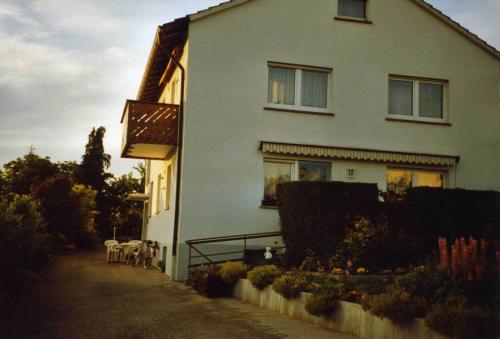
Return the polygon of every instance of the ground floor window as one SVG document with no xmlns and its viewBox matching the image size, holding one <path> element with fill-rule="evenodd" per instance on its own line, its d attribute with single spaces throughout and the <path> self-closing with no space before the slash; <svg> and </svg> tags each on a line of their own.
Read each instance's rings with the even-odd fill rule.
<svg viewBox="0 0 500 339">
<path fill-rule="evenodd" d="M 291 181 L 327 181 L 331 180 L 331 162 L 325 162 L 293 160 L 271 159 L 264 159 L 264 195 L 262 203 L 263 206 L 276 206 L 276 189 L 278 184 L 281 183 Z"/>
<path fill-rule="evenodd" d="M 403 168 L 399 169 L 395 168 L 389 168 L 386 173 L 387 185 L 387 192 L 394 197 L 400 197 L 405 195 L 407 190 L 411 187 L 420 187 L 424 186 L 429 187 L 444 187 L 445 175 L 445 171 L 438 171 L 414 169 L 407 169 Z"/>
</svg>

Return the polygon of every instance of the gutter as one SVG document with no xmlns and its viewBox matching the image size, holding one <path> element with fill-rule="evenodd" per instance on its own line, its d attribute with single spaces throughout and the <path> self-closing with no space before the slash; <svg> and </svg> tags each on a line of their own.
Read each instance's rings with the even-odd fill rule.
<svg viewBox="0 0 500 339">
<path fill-rule="evenodd" d="M 183 126 L 184 104 L 185 95 L 184 91 L 185 83 L 185 69 L 175 57 L 166 49 L 161 45 L 160 39 L 158 39 L 158 46 L 167 54 L 169 58 L 181 71 L 181 80 L 180 103 L 179 107 L 178 128 L 178 147 L 176 163 L 177 163 L 176 178 L 176 187 L 175 206 L 174 223 L 173 242 L 172 255 L 176 256 L 177 252 L 178 242 L 179 214 L 179 210 L 181 179 L 182 160 L 183 142 Z"/>
</svg>

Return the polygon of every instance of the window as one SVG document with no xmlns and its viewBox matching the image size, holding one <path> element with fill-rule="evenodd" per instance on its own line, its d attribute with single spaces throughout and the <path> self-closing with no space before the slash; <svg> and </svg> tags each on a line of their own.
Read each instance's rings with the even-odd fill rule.
<svg viewBox="0 0 500 339">
<path fill-rule="evenodd" d="M 299 178 L 298 176 L 299 181 L 329 181 L 331 173 L 331 164 L 329 163 L 319 162 L 299 161 Z"/>
<path fill-rule="evenodd" d="M 366 0 L 338 0 L 338 15 L 341 16 L 351 17 L 364 19 L 366 16 Z"/>
<path fill-rule="evenodd" d="M 329 74 L 332 70 L 320 68 L 305 67 L 305 69 L 282 66 L 272 64 L 269 68 L 268 91 L 268 103 L 269 107 L 280 108 L 294 108 L 300 110 L 326 112 L 328 107 L 328 100 Z"/>
<path fill-rule="evenodd" d="M 409 79 L 391 78 L 389 81 L 389 101 L 388 114 L 408 119 L 430 121 L 441 121 L 445 120 L 445 102 L 444 98 L 445 92 L 445 83 L 436 81 L 426 80 L 415 80 Z"/>
<path fill-rule="evenodd" d="M 424 186 L 429 187 L 444 187 L 444 179 L 445 173 L 443 172 L 427 170 L 399 169 L 388 169 L 386 174 L 387 180 L 387 193 L 397 198 L 403 196 L 410 187 L 420 187 Z"/>
<path fill-rule="evenodd" d="M 264 198 L 262 202 L 263 205 L 275 205 L 276 197 L 276 186 L 280 183 L 291 181 L 294 164 L 293 162 L 269 161 L 264 161 Z"/>
<path fill-rule="evenodd" d="M 156 214 L 158 214 L 160 212 L 161 196 L 161 184 L 162 178 L 160 173 L 157 178 L 156 196 L 155 213 Z"/>
<path fill-rule="evenodd" d="M 276 189 L 278 184 L 281 183 L 295 180 L 300 181 L 329 181 L 331 178 L 331 163 L 327 162 L 305 161 L 283 160 L 266 160 L 264 162 L 264 198 L 262 202 L 262 206 L 274 206 L 276 203 Z"/>
<path fill-rule="evenodd" d="M 165 191 L 165 207 L 164 205 L 165 210 L 169 210 L 170 208 L 171 181 L 172 179 L 171 170 L 171 166 L 170 164 L 167 168 L 166 180 Z"/>
</svg>

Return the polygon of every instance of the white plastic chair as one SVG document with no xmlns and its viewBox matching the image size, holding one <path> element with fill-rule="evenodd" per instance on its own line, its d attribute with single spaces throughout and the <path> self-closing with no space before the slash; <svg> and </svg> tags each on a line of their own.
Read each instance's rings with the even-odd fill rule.
<svg viewBox="0 0 500 339">
<path fill-rule="evenodd" d="M 107 250 L 107 263 L 109 263 L 112 256 L 118 255 L 117 256 L 119 262 L 120 256 L 120 250 L 114 247 L 117 245 L 118 245 L 118 241 L 114 240 L 106 240 L 104 244 L 106 246 Z"/>
<path fill-rule="evenodd" d="M 124 257 L 126 260 L 126 264 L 128 264 L 131 257 L 132 257 L 133 262 L 135 262 L 135 259 L 139 250 L 141 246 L 142 242 L 136 242 L 130 241 L 132 242 L 127 243 L 124 249 Z"/>
</svg>

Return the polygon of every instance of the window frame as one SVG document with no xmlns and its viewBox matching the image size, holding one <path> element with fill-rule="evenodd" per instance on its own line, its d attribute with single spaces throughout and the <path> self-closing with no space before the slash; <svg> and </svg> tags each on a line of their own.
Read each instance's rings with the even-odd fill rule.
<svg viewBox="0 0 500 339">
<path fill-rule="evenodd" d="M 333 83 L 333 69 L 326 67 L 309 66 L 305 65 L 272 62 L 268 62 L 267 72 L 266 101 L 265 107 L 272 109 L 298 111 L 317 113 L 323 113 L 327 114 L 332 112 L 332 106 L 331 91 Z M 291 69 L 295 71 L 295 86 L 294 105 L 270 103 L 268 98 L 269 88 L 269 80 L 270 68 L 276 68 Z M 320 107 L 302 106 L 302 75 L 303 71 L 325 73 L 327 76 L 326 103 L 326 107 Z"/>
<path fill-rule="evenodd" d="M 387 119 L 394 119 L 420 122 L 439 123 L 449 123 L 448 106 L 448 81 L 439 79 L 424 78 L 410 77 L 394 75 L 389 75 L 387 85 Z M 392 114 L 389 112 L 390 104 L 390 80 L 412 82 L 412 115 Z M 429 84 L 434 84 L 442 86 L 441 100 L 442 118 L 422 117 L 420 115 L 420 83 Z"/>
<path fill-rule="evenodd" d="M 385 193 L 389 193 L 388 189 L 387 175 L 389 170 L 398 171 L 407 171 L 411 172 L 411 184 L 410 188 L 417 187 L 423 187 L 418 185 L 418 180 L 417 173 L 436 173 L 442 175 L 442 188 L 448 188 L 449 186 L 448 180 L 449 176 L 449 169 L 443 169 L 428 167 L 415 167 L 393 166 L 388 166 L 386 169 L 386 178 Z M 393 192 L 390 193 L 394 194 Z"/>
<path fill-rule="evenodd" d="M 170 208 L 171 188 L 172 174 L 172 166 L 170 165 L 169 164 L 166 171 L 165 194 L 164 209 L 167 210 L 171 209 Z"/>
<path fill-rule="evenodd" d="M 352 20 L 359 21 L 364 22 L 362 21 L 367 21 L 368 13 L 368 0 L 363 0 L 364 4 L 364 17 L 349 16 L 347 15 L 340 14 L 340 10 L 339 12 L 340 6 L 340 0 L 338 0 L 337 3 L 337 14 L 336 18 Z"/>
<path fill-rule="evenodd" d="M 302 162 L 310 162 L 325 163 L 330 165 L 329 181 L 333 181 L 333 161 L 313 159 L 309 158 L 284 158 L 268 157 L 264 157 L 262 162 L 263 166 L 263 177 L 264 183 L 263 187 L 262 194 L 261 206 L 266 207 L 275 207 L 277 202 L 273 201 L 264 199 L 265 191 L 265 170 L 264 163 L 283 163 L 291 165 L 291 182 L 296 181 L 300 181 L 300 177 L 299 172 L 300 168 L 299 163 Z"/>
</svg>

